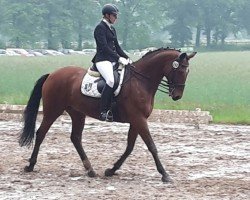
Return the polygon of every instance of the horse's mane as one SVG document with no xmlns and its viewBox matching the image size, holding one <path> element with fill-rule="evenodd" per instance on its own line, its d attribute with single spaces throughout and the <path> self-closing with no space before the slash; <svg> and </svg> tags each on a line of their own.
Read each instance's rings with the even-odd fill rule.
<svg viewBox="0 0 250 200">
<path fill-rule="evenodd" d="M 167 51 L 172 50 L 180 52 L 180 50 L 178 49 L 168 47 L 166 48 L 161 47 L 161 48 L 151 51 L 147 52 L 146 54 L 141 57 L 143 58 L 148 57 L 150 55 L 155 55 L 155 54 L 160 52 L 163 51 Z"/>
</svg>

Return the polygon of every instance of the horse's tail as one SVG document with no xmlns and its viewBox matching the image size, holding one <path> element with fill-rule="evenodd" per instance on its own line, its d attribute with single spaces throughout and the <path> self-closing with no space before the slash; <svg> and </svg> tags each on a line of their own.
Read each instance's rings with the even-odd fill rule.
<svg viewBox="0 0 250 200">
<path fill-rule="evenodd" d="M 31 93 L 30 98 L 24 111 L 23 115 L 24 127 L 21 134 L 19 138 L 19 145 L 22 146 L 30 146 L 33 140 L 35 132 L 35 127 L 37 116 L 38 111 L 40 102 L 42 95 L 42 87 L 44 83 L 49 75 L 50 74 L 46 74 L 44 75 L 38 79 Z"/>
</svg>

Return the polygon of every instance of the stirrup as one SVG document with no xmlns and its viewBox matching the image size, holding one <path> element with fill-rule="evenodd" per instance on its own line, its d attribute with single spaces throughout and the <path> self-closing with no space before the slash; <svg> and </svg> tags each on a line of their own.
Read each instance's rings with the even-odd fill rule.
<svg viewBox="0 0 250 200">
<path fill-rule="evenodd" d="M 100 120 L 103 121 L 112 122 L 113 120 L 113 115 L 111 110 L 106 111 L 108 112 L 101 112 L 100 116 Z"/>
<path fill-rule="evenodd" d="M 108 122 L 113 122 L 113 114 L 111 110 L 109 110 L 107 111 L 106 120 Z"/>
</svg>

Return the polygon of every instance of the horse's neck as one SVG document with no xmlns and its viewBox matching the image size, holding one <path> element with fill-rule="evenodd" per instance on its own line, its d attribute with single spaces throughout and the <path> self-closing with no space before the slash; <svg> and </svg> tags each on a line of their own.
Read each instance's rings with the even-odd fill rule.
<svg viewBox="0 0 250 200">
<path fill-rule="evenodd" d="M 153 56 L 150 58 L 141 59 L 135 63 L 136 67 L 137 70 L 142 74 L 150 78 L 149 79 L 147 82 L 147 85 L 148 83 L 151 89 L 152 87 L 152 92 L 155 93 L 164 75 L 164 73 L 163 73 L 165 65 L 176 57 L 176 55 L 171 53 L 167 54 L 167 52 L 162 52 L 157 55 Z"/>
<path fill-rule="evenodd" d="M 151 61 L 147 62 L 144 62 L 138 63 L 137 67 L 136 67 L 139 72 L 150 79 L 150 84 L 156 84 L 160 82 L 163 77 L 162 71 L 162 67 L 160 63 L 156 62 L 155 63 Z"/>
</svg>

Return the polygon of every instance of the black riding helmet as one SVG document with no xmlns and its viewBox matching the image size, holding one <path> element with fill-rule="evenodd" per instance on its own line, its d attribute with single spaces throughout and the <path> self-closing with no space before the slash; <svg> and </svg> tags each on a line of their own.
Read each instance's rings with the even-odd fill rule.
<svg viewBox="0 0 250 200">
<path fill-rule="evenodd" d="M 117 15 L 119 12 L 119 11 L 116 5 L 112 4 L 105 4 L 102 10 L 102 13 L 103 15 L 108 14 L 113 14 Z"/>
</svg>

